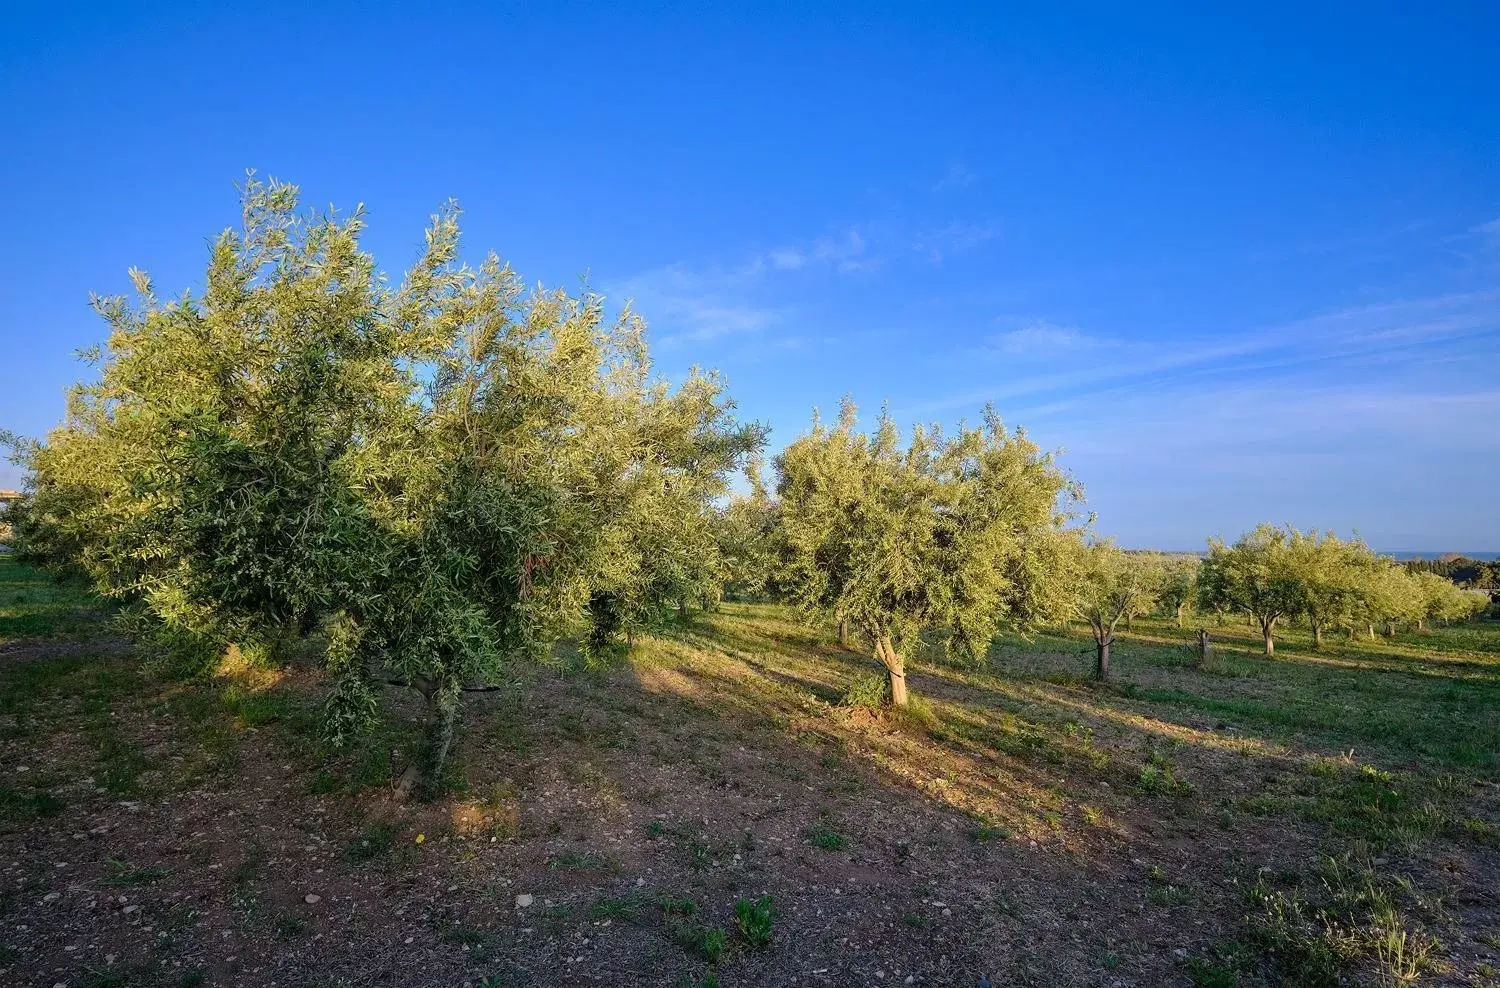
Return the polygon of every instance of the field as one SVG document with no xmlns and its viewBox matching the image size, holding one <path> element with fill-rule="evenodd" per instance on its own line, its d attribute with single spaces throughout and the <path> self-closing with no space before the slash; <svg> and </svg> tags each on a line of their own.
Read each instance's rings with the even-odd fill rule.
<svg viewBox="0 0 1500 988">
<path fill-rule="evenodd" d="M 1380 641 L 1332 641 L 1319 652 L 1294 628 L 1268 660 L 1245 625 L 1214 628 L 1215 654 L 1204 670 L 1189 666 L 1191 630 L 1143 619 L 1116 646 L 1114 683 L 1091 684 L 1086 635 L 1003 639 L 980 667 L 916 659 L 909 679 L 922 703 L 902 717 L 844 700 L 875 666 L 773 604 L 730 603 L 642 643 L 615 668 L 518 669 L 512 689 L 468 698 L 444 797 L 429 803 L 395 800 L 392 786 L 416 737 L 416 707 L 395 688 L 387 699 L 405 714 L 350 753 L 324 753 L 314 723 L 322 683 L 311 663 L 274 671 L 228 660 L 214 678 L 186 680 L 112 635 L 105 606 L 0 556 L 0 983 L 20 985 L 536 986 L 1017 985 L 1500 985 L 1500 622 L 1478 623 Z"/>
</svg>

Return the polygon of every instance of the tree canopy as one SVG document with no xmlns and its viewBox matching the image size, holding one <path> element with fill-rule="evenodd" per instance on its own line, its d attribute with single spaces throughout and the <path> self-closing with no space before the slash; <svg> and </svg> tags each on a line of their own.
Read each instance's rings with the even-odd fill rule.
<svg viewBox="0 0 1500 988">
<path fill-rule="evenodd" d="M 24 455 L 32 474 L 20 521 L 24 548 L 35 558 L 80 567 L 103 592 L 124 599 L 142 630 L 212 652 L 229 642 L 275 642 L 322 625 L 335 686 L 328 701 L 328 734 L 347 741 L 380 709 L 373 688 L 387 678 L 419 689 L 434 716 L 428 769 L 440 771 L 461 689 L 492 680 L 517 657 L 546 657 L 559 635 L 599 641 L 657 618 L 665 602 L 704 589 L 715 577 L 713 509 L 732 471 L 763 444 L 764 429 L 737 423 L 719 376 L 695 371 L 675 390 L 652 376 L 640 319 L 627 309 L 609 319 L 600 296 L 530 289 L 492 254 L 475 269 L 458 262 L 458 210 L 450 206 L 433 218 L 421 257 L 394 288 L 360 247 L 363 215 L 302 216 L 295 186 L 251 181 L 244 191 L 244 225 L 215 240 L 202 293 L 160 302 L 147 276 L 132 271 L 138 301 L 103 297 L 94 304 L 111 328 L 95 382 L 75 387 L 65 423 Z"/>
<path fill-rule="evenodd" d="M 999 626 L 1032 626 L 1064 614 L 1072 599 L 1065 562 L 1072 538 L 1064 502 L 1079 492 L 1065 474 L 1021 432 L 1010 433 L 990 410 L 981 428 L 961 428 L 948 437 L 938 428 L 917 427 L 904 448 L 892 418 L 883 412 L 872 434 L 857 431 L 855 405 L 846 399 L 833 427 L 815 421 L 812 430 L 788 446 L 777 459 L 782 579 L 791 597 L 808 612 L 848 622 L 887 670 L 893 703 L 906 704 L 905 659 L 926 629 L 943 629 L 947 648 L 954 654 L 983 655 Z"/>
</svg>

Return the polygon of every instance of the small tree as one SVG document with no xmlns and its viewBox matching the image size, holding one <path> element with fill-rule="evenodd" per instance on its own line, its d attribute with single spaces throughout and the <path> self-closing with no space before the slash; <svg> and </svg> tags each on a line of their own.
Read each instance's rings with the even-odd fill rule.
<svg viewBox="0 0 1500 988">
<path fill-rule="evenodd" d="M 1451 580 L 1430 572 L 1420 571 L 1412 574 L 1417 602 L 1417 623 L 1419 630 L 1426 631 L 1429 619 L 1444 622 L 1467 619 L 1488 607 L 1488 596 L 1471 593 L 1457 586 Z"/>
<path fill-rule="evenodd" d="M 760 460 L 754 457 L 747 465 L 746 472 L 751 488 L 749 494 L 736 496 L 715 513 L 714 523 L 718 557 L 720 562 L 719 579 L 725 592 L 750 595 L 775 592 L 777 579 L 776 560 L 778 549 L 776 542 L 777 519 L 776 507 L 762 481 Z"/>
<path fill-rule="evenodd" d="M 1199 569 L 1199 560 L 1181 556 L 1170 556 L 1163 559 L 1161 585 L 1158 600 L 1161 607 L 1173 614 L 1178 628 L 1184 627 L 1185 613 L 1192 609 L 1197 597 L 1197 584 Z"/>
<path fill-rule="evenodd" d="M 1304 605 L 1303 586 L 1296 573 L 1291 552 L 1292 531 L 1263 523 L 1228 547 L 1219 539 L 1209 539 L 1209 554 L 1199 571 L 1199 602 L 1207 609 L 1232 609 L 1245 612 L 1262 633 L 1265 655 L 1274 654 L 1274 630 L 1278 622 L 1299 615 Z"/>
<path fill-rule="evenodd" d="M 1111 543 L 1101 542 L 1092 545 L 1082 552 L 1078 575 L 1078 611 L 1090 625 L 1096 645 L 1095 678 L 1101 681 L 1109 679 L 1111 651 L 1118 623 L 1132 612 L 1140 613 L 1150 609 L 1158 601 L 1165 571 L 1148 555 L 1122 552 Z"/>
<path fill-rule="evenodd" d="M 937 429 L 915 428 L 909 446 L 901 448 L 895 423 L 883 412 L 873 435 L 856 432 L 856 407 L 846 399 L 836 426 L 828 429 L 815 419 L 813 429 L 786 448 L 777 460 L 782 578 L 791 596 L 809 613 L 850 623 L 888 673 L 893 704 L 907 705 L 905 659 L 925 628 L 947 629 L 946 647 L 954 654 L 983 655 L 999 625 L 1026 626 L 1062 613 L 1068 598 L 1065 561 L 1072 542 L 1060 500 L 1078 493 L 1066 476 L 1021 432 L 1009 433 L 989 409 L 982 429 L 962 428 L 950 438 Z"/>
<path fill-rule="evenodd" d="M 1315 531 L 1304 533 L 1289 529 L 1288 555 L 1291 572 L 1300 585 L 1302 598 L 1299 610 L 1306 618 L 1313 635 L 1314 648 L 1323 647 L 1325 629 L 1348 624 L 1360 601 L 1362 577 L 1370 567 L 1373 555 L 1365 544 L 1357 539 L 1345 542 L 1331 532 L 1321 535 Z"/>
</svg>

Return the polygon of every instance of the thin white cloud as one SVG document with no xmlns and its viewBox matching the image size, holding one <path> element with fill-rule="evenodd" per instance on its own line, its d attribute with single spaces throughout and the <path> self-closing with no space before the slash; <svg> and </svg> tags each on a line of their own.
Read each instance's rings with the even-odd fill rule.
<svg viewBox="0 0 1500 988">
<path fill-rule="evenodd" d="M 1500 291 L 1476 291 L 1347 308 L 1233 338 L 1139 343 L 1087 352 L 1069 351 L 1072 367 L 1067 371 L 1009 378 L 1005 383 L 935 399 L 906 410 L 919 417 L 989 402 L 1087 388 L 1094 390 L 1134 387 L 1147 380 L 1191 380 L 1288 370 L 1333 361 L 1365 360 L 1394 351 L 1449 344 L 1500 334 Z M 1034 334 L 1021 327 L 1015 345 L 1066 343 L 1068 335 L 1042 323 Z M 1007 355 L 1003 347 L 1008 334 L 1002 334 L 987 352 L 996 357 Z M 965 351 L 964 361 L 973 361 L 974 351 Z"/>
<path fill-rule="evenodd" d="M 811 259 L 828 265 L 839 272 L 850 273 L 869 269 L 878 264 L 878 260 L 866 256 L 867 241 L 856 229 L 851 228 L 837 236 L 827 236 L 819 238 L 814 242 L 809 253 Z"/>
<path fill-rule="evenodd" d="M 786 309 L 756 300 L 768 292 L 771 276 L 819 270 L 851 275 L 878 267 L 882 261 L 868 253 L 869 242 L 857 229 L 851 227 L 839 233 L 822 236 L 810 242 L 778 246 L 753 256 L 736 267 L 694 267 L 677 262 L 604 284 L 605 295 L 620 300 L 633 300 L 636 308 L 660 334 L 657 343 L 666 346 L 760 333 L 784 320 Z"/>
<path fill-rule="evenodd" d="M 771 249 L 767 254 L 767 258 L 773 268 L 780 270 L 797 270 L 807 263 L 807 256 L 801 249 L 794 247 L 780 247 Z"/>
<path fill-rule="evenodd" d="M 996 237 L 999 233 L 993 226 L 954 221 L 942 227 L 919 234 L 912 243 L 912 249 L 927 256 L 931 262 L 938 263 L 948 256 L 967 252 Z"/>
<path fill-rule="evenodd" d="M 1042 320 L 1033 320 L 1015 329 L 992 336 L 987 342 L 985 349 L 989 352 L 1013 356 L 1052 356 L 1065 351 L 1073 351 L 1105 345 L 1105 341 L 1086 335 L 1076 328 L 1058 325 Z"/>
<path fill-rule="evenodd" d="M 967 187 L 975 182 L 979 177 L 961 162 L 955 162 L 942 177 L 932 187 L 932 191 L 940 192 Z"/>
<path fill-rule="evenodd" d="M 656 341 L 667 347 L 684 342 L 715 340 L 723 337 L 761 332 L 778 322 L 782 314 L 778 308 L 756 305 L 745 298 L 746 289 L 760 274 L 760 267 L 754 264 L 731 270 L 693 270 L 682 264 L 672 264 L 603 286 L 606 295 L 623 301 L 629 299 L 653 327 L 663 332 Z"/>
</svg>

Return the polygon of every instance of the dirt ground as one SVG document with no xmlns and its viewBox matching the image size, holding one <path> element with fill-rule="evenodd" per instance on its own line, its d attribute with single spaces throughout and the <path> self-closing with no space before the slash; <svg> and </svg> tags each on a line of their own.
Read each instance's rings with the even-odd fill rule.
<svg viewBox="0 0 1500 988">
<path fill-rule="evenodd" d="M 1161 684 L 1252 699 L 1268 686 L 1250 675 L 1189 673 L 1145 647 L 1120 662 L 1119 684 L 1099 687 L 1058 671 L 1083 665 L 1052 642 L 996 657 L 985 671 L 919 663 L 910 684 L 927 701 L 914 717 L 840 704 L 839 696 L 871 666 L 773 608 L 737 605 L 642 647 L 629 662 L 608 672 L 522 671 L 510 691 L 470 698 L 447 794 L 432 803 L 396 800 L 392 789 L 416 734 L 415 707 L 392 689 L 393 725 L 349 754 L 323 754 L 314 723 L 321 681 L 310 667 L 183 683 L 140 671 L 139 657 L 114 643 L 13 642 L 0 650 L 0 916 L 0 983 L 11 985 L 544 986 L 1009 985 L 1500 984 L 1500 853 L 1493 838 L 1498 798 L 1488 761 L 1466 773 L 1421 757 L 1384 791 L 1360 752 L 1345 756 L 1329 739 L 1149 696 Z M 769 895 L 770 942 L 735 916 Z M 1316 980 L 1329 949 L 1338 963 L 1332 981 Z"/>
</svg>

